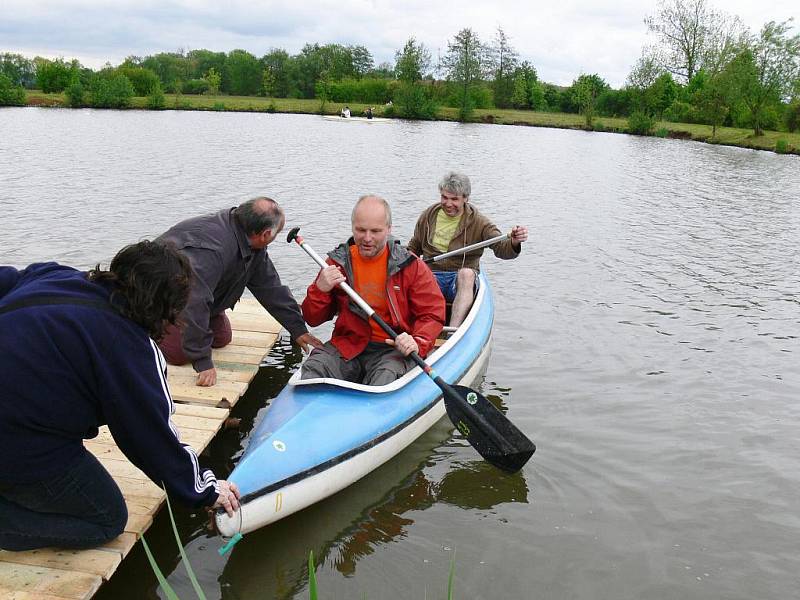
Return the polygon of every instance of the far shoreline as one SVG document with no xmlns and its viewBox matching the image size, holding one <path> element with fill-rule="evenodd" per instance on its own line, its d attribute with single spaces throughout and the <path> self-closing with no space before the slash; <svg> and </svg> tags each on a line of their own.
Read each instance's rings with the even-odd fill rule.
<svg viewBox="0 0 800 600">
<path fill-rule="evenodd" d="M 161 109 L 147 109 L 145 97 L 133 97 L 129 109 L 152 110 L 179 110 L 327 115 L 338 115 L 345 103 L 326 102 L 322 111 L 320 99 L 303 99 L 271 98 L 256 96 L 218 96 L 177 94 L 165 94 L 165 106 Z M 706 125 L 658 121 L 651 136 L 685 140 L 786 154 L 800 155 L 800 133 L 765 131 L 763 136 L 752 136 L 752 130 L 718 126 L 716 136 L 712 138 L 712 126 Z M 490 108 L 474 110 L 468 123 L 476 123 L 553 128 L 628 134 L 628 123 L 626 118 L 606 117 L 595 117 L 593 127 L 587 130 L 584 117 L 578 114 Z M 26 94 L 26 106 L 68 108 L 64 94 L 59 93 L 49 94 L 29 89 Z M 458 121 L 458 108 L 439 107 L 436 121 Z M 370 105 L 359 103 L 348 103 L 353 116 L 359 116 Z M 395 115 L 385 115 L 386 106 L 374 106 L 375 117 L 401 118 Z M 779 141 L 783 142 L 780 151 L 778 147 Z"/>
</svg>

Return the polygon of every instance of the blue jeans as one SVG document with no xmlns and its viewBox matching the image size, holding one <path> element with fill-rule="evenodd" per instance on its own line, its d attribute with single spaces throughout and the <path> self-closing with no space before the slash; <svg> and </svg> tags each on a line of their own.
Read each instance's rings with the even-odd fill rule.
<svg viewBox="0 0 800 600">
<path fill-rule="evenodd" d="M 432 271 L 435 277 L 444 297 L 447 302 L 452 303 L 455 298 L 457 290 L 457 281 L 458 271 L 452 271 L 452 272 Z M 476 273 L 473 295 L 477 292 L 479 285 L 479 279 Z"/>
<path fill-rule="evenodd" d="M 123 532 L 127 519 L 127 508 L 117 484 L 92 454 L 85 450 L 77 462 L 57 475 L 48 479 L 29 484 L 8 483 L 0 481 L 0 549 L 19 551 L 52 546 L 71 548 L 87 548 L 100 545 L 113 539 Z"/>
</svg>

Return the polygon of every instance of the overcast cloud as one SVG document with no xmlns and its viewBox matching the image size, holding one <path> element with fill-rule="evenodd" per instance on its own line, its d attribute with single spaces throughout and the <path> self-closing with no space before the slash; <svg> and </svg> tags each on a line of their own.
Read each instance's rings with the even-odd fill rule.
<svg viewBox="0 0 800 600">
<path fill-rule="evenodd" d="M 502 27 L 522 59 L 534 64 L 542 80 L 566 86 L 581 73 L 597 73 L 616 88 L 622 84 L 648 38 L 642 18 L 655 12 L 657 0 L 629 1 L 558 0 L 554 2 L 462 0 L 412 0 L 403 2 L 379 0 L 259 0 L 225 2 L 198 0 L 84 0 L 80 1 L 0 0 L 0 52 L 14 52 L 29 56 L 76 58 L 86 66 L 97 68 L 108 62 L 117 65 L 128 55 L 144 56 L 160 52 L 206 48 L 217 52 L 243 48 L 259 57 L 275 46 L 296 54 L 305 43 L 336 43 L 366 46 L 377 63 L 394 61 L 394 54 L 412 34 L 430 49 L 435 62 L 438 53 L 445 54 L 448 41 L 461 29 L 469 26 L 486 42 L 492 39 L 498 26 Z M 755 32 L 767 21 L 797 17 L 799 0 L 732 0 L 712 3 L 719 9 L 738 16 Z"/>
</svg>

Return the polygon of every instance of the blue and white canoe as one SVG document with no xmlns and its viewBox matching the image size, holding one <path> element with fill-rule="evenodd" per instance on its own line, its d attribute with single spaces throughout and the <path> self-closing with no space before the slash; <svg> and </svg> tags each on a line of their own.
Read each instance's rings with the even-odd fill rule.
<svg viewBox="0 0 800 600">
<path fill-rule="evenodd" d="M 418 366 L 400 378 L 386 386 L 369 386 L 328 378 L 301 380 L 299 369 L 275 399 L 253 433 L 246 451 L 228 479 L 236 483 L 241 493 L 241 508 L 230 518 L 224 511 L 215 514 L 218 531 L 225 537 L 247 533 L 288 516 L 349 486 L 401 452 L 446 414 L 441 390 Z M 488 280 L 481 273 L 479 292 L 465 321 L 426 361 L 449 384 L 471 385 L 482 373 L 488 361 L 495 306 Z"/>
</svg>

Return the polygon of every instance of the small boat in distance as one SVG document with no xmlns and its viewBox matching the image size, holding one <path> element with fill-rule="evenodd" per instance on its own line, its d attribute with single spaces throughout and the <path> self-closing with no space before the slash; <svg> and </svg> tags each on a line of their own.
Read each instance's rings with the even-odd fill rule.
<svg viewBox="0 0 800 600">
<path fill-rule="evenodd" d="M 249 445 L 228 479 L 237 485 L 241 493 L 240 509 L 230 518 L 224 511 L 216 513 L 216 525 L 223 537 L 244 534 L 274 522 L 338 492 L 366 475 L 399 453 L 445 415 L 442 391 L 418 366 L 386 386 L 372 386 L 325 378 L 301 380 L 299 369 L 271 404 L 264 417 L 252 433 Z M 494 305 L 491 288 L 485 275 L 481 273 L 479 290 L 467 318 L 428 358 L 428 362 L 447 383 L 470 385 L 482 375 L 488 362 L 494 314 Z"/>
<path fill-rule="evenodd" d="M 392 119 L 377 117 L 372 117 L 371 119 L 366 117 L 344 117 L 333 115 L 323 115 L 324 119 L 333 121 L 350 122 L 357 122 L 361 123 L 365 122 L 370 123 L 384 123 L 391 122 Z"/>
</svg>

